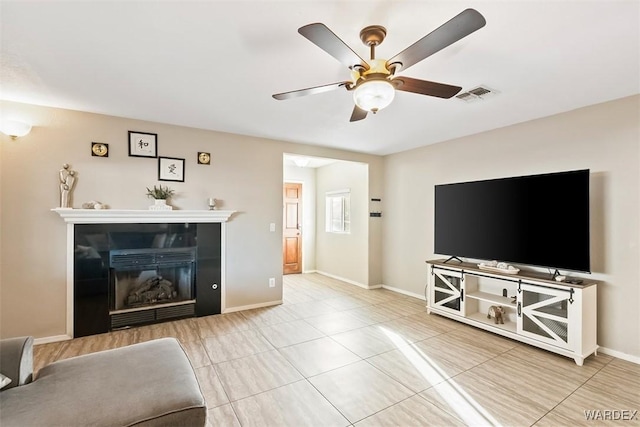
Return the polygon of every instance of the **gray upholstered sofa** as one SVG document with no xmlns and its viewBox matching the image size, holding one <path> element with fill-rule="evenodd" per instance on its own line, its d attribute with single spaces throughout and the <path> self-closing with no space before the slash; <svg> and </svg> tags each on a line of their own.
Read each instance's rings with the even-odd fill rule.
<svg viewBox="0 0 640 427">
<path fill-rule="evenodd" d="M 166 338 L 72 358 L 53 363 L 40 370 L 36 379 L 32 382 L 33 358 L 33 339 L 28 337 L 0 340 L 0 372 L 13 380 L 0 391 L 0 427 L 19 426 L 204 426 L 206 422 L 206 405 L 193 369 L 184 351 L 176 339 Z"/>
</svg>

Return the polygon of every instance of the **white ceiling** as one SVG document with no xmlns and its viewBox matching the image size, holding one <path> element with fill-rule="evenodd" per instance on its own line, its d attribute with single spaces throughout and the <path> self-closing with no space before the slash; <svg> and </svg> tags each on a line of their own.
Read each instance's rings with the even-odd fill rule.
<svg viewBox="0 0 640 427">
<path fill-rule="evenodd" d="M 0 98 L 9 100 L 337 148 L 376 154 L 386 154 L 447 140 L 635 94 L 640 93 L 640 1 L 386 1 L 233 1 L 169 2 L 165 1 L 117 2 L 75 1 L 12 2 L 2 0 L 0 5 L 1 39 Z M 343 90 L 283 101 L 273 100 L 271 94 L 347 80 L 350 70 L 296 32 L 299 27 L 314 22 L 324 23 L 365 59 L 369 50 L 359 41 L 359 29 L 377 23 L 387 27 L 387 38 L 377 50 L 377 57 L 390 58 L 469 6 L 486 16 L 487 26 L 399 74 L 462 86 L 464 91 L 483 84 L 500 92 L 497 96 L 474 103 L 434 98 L 400 91 L 390 107 L 357 123 L 348 122 L 353 106 L 351 94 Z"/>
</svg>

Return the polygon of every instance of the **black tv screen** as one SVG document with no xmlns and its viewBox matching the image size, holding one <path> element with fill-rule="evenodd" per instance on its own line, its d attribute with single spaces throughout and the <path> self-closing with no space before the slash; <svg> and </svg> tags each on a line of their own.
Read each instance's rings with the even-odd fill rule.
<svg viewBox="0 0 640 427">
<path fill-rule="evenodd" d="M 508 262 L 590 273 L 589 201 L 589 169 L 564 172 L 449 184 L 435 186 L 435 209 L 434 252 L 441 255 Z"/>
</svg>

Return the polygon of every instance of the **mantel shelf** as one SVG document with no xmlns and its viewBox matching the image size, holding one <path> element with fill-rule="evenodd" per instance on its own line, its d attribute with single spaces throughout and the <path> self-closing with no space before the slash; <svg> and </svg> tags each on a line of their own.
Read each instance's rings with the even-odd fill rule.
<svg viewBox="0 0 640 427">
<path fill-rule="evenodd" d="M 52 211 L 58 214 L 66 223 L 75 224 L 129 223 L 171 223 L 179 222 L 200 223 L 227 222 L 236 211 L 230 210 L 173 210 L 163 211 L 141 210 L 105 209 L 100 210 L 96 209 L 81 209 L 55 208 Z"/>
</svg>

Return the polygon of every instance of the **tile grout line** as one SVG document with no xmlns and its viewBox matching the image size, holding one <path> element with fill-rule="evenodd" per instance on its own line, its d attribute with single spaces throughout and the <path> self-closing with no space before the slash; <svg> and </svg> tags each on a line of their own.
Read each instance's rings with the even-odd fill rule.
<svg viewBox="0 0 640 427">
<path fill-rule="evenodd" d="M 334 339 L 332 335 L 325 335 L 339 345 L 359 358 L 361 360 L 326 371 L 310 377 L 303 376 L 308 383 L 332 406 L 348 421 L 351 426 L 378 413 L 398 404 L 418 394 L 407 387 L 385 372 L 381 370 L 369 362 L 367 359 L 360 356 L 344 346 L 339 342 Z M 334 405 L 309 379 L 310 378 L 321 375 L 359 362 L 364 361 L 379 372 L 413 393 L 413 394 L 399 401 L 361 419 L 353 422 Z M 387 322 L 394 319 L 390 319 L 382 322 L 378 322 L 368 325 L 346 331 L 342 331 L 341 333 L 349 332 Z M 364 306 L 355 308 L 371 307 L 383 304 L 385 303 L 372 304 L 370 303 Z M 352 309 L 345 309 L 344 310 L 340 310 L 337 312 L 347 312 Z M 382 354 L 395 350 L 391 349 L 387 351 L 378 354 Z M 409 316 L 400 316 L 400 318 Z M 375 357 L 376 355 L 370 356 Z"/>
<path fill-rule="evenodd" d="M 557 408 L 564 402 L 572 396 L 594 377 L 613 361 L 616 358 L 612 358 L 607 362 L 600 368 L 596 370 L 593 374 L 576 387 L 571 393 L 561 400 L 542 416 L 531 425 L 533 426 L 539 422 L 547 416 Z"/>
<path fill-rule="evenodd" d="M 356 422 L 356 423 L 361 422 L 378 414 L 399 404 L 407 400 L 417 396 L 420 397 L 419 394 L 421 392 L 415 392 L 414 394 L 403 399 L 391 405 L 377 411 L 357 421 Z"/>
<path fill-rule="evenodd" d="M 229 396 L 229 394 L 219 376 L 216 366 L 211 357 L 204 342 L 205 338 L 201 334 L 199 325 L 194 321 L 194 326 L 196 334 L 199 336 L 199 341 L 209 361 L 219 383 L 224 393 L 230 407 L 233 413 L 235 418 L 242 427 L 242 422 Z M 226 405 L 224 404 L 215 407 L 211 409 L 217 408 Z M 208 420 L 208 413 L 210 409 L 207 408 L 207 422 Z M 205 407 L 206 405 L 206 398 L 205 400 Z"/>
<path fill-rule="evenodd" d="M 280 352 L 281 348 L 278 348 L 277 347 L 278 352 L 297 371 L 303 378 L 309 384 L 339 413 L 349 422 L 349 425 L 359 422 L 375 414 L 391 407 L 407 399 L 416 395 L 418 393 L 415 393 L 400 401 L 381 409 L 373 414 L 371 414 L 357 421 L 353 422 L 343 413 L 310 381 L 310 378 L 316 377 L 342 368 L 363 361 L 367 363 L 379 372 L 386 376 L 393 381 L 399 384 L 403 387 L 413 392 L 414 391 L 405 386 L 394 378 L 393 378 L 385 372 L 379 369 L 370 363 L 367 359 L 363 358 L 349 349 L 344 346 L 329 335 L 325 334 L 325 336 L 321 338 L 317 338 L 315 339 L 330 338 L 334 342 L 344 348 L 348 351 L 353 354 L 361 360 L 357 361 L 319 373 L 319 374 L 308 377 L 306 376 L 281 353 Z M 314 339 L 309 340 L 283 347 L 282 348 L 285 348 L 311 341 L 316 340 Z M 360 328 L 356 328 L 350 331 L 364 328 L 372 325 L 368 325 Z M 337 312 L 346 312 L 350 309 L 340 310 Z M 377 323 L 383 323 L 382 321 Z M 394 351 L 392 349 L 388 351 Z M 345 332 L 350 332 L 348 331 L 342 331 Z M 303 321 L 306 319 L 302 319 Z M 304 323 L 310 324 L 306 322 Z M 382 354 L 387 352 L 383 352 Z M 283 385 L 282 387 L 287 385 Z"/>
<path fill-rule="evenodd" d="M 350 426 L 354 426 L 354 423 L 328 399 L 316 386 L 310 381 L 308 377 L 304 377 L 304 380 L 314 388 L 323 399 L 330 405 L 348 422 Z M 356 363 L 358 362 L 353 362 Z"/>
<path fill-rule="evenodd" d="M 470 371 L 491 361 L 496 359 L 500 356 L 513 350 L 513 348 L 509 349 L 499 353 L 476 365 L 461 371 L 456 374 L 451 376 L 443 381 L 424 390 L 416 394 L 427 402 L 432 405 L 441 410 L 450 416 L 464 423 L 456 413 L 452 413 L 450 409 L 442 407 L 421 396 L 420 393 L 433 388 L 444 383 L 448 383 L 453 380 L 457 377 L 462 375 Z M 440 334 L 436 336 L 446 335 L 452 331 Z"/>
<path fill-rule="evenodd" d="M 404 398 L 399 401 L 394 403 L 371 414 L 364 418 L 357 421 L 359 422 L 370 417 L 399 404 L 399 403 L 403 402 L 408 399 L 418 395 L 421 392 L 416 392 L 402 383 L 398 380 L 394 378 L 389 374 L 371 363 L 369 359 L 398 349 L 390 349 L 392 350 L 375 355 L 363 360 L 379 372 L 386 376 L 393 381 L 399 384 L 408 390 L 413 393 L 405 398 Z"/>
<path fill-rule="evenodd" d="M 212 368 L 220 384 L 229 404 L 231 404 L 231 400 L 229 396 L 229 394 L 224 386 L 224 385 L 220 379 L 218 372 L 216 368 L 216 365 L 211 359 L 206 348 L 202 342 L 200 344 L 202 345 L 208 358 Z M 218 405 L 221 406 L 223 405 Z"/>
</svg>

